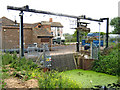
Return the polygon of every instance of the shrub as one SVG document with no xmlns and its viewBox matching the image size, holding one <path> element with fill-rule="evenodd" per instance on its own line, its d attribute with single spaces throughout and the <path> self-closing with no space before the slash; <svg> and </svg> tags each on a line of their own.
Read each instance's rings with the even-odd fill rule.
<svg viewBox="0 0 120 90">
<path fill-rule="evenodd" d="M 38 65 L 33 62 L 32 60 L 28 60 L 25 58 L 20 58 L 22 59 L 18 58 L 15 60 L 14 61 L 11 65 L 10 67 L 12 67 L 18 70 L 18 71 L 23 70 L 31 70 L 37 68 Z"/>
<path fill-rule="evenodd" d="M 2 64 L 3 66 L 6 65 L 10 64 L 10 67 L 13 68 L 14 68 L 18 71 L 23 70 L 21 69 L 28 70 L 29 70 L 37 68 L 38 65 L 33 62 L 32 60 L 28 60 L 24 57 L 25 58 L 18 58 L 16 53 L 12 54 L 6 53 L 2 55 Z"/>
<path fill-rule="evenodd" d="M 104 54 L 99 55 L 99 60 L 94 61 L 94 64 L 92 69 L 95 71 L 100 72 L 101 72 L 112 75 L 118 75 L 118 68 L 119 70 L 118 65 L 119 65 L 118 60 L 118 46 L 116 46 L 111 49 L 106 50 L 102 53 Z"/>
<path fill-rule="evenodd" d="M 34 70 L 31 75 L 31 77 L 36 78 L 39 80 L 39 88 L 80 88 L 76 83 L 76 82 L 71 80 L 68 78 L 64 76 L 64 77 L 60 75 L 57 71 L 53 71 L 45 72 L 45 73 L 41 71 L 42 72 L 40 72 L 36 70 Z"/>
</svg>

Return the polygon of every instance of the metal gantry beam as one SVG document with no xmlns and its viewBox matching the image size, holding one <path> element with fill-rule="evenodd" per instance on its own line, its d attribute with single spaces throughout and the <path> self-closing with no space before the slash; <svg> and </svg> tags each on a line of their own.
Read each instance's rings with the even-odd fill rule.
<svg viewBox="0 0 120 90">
<path fill-rule="evenodd" d="M 61 16 L 73 18 L 78 18 L 78 16 L 70 15 L 60 13 L 56 13 L 47 11 L 37 10 L 33 9 L 29 9 L 29 6 L 27 5 L 23 7 L 19 7 L 7 6 L 7 9 L 13 10 L 24 11 L 28 12 L 39 13 L 51 15 Z"/>
<path fill-rule="evenodd" d="M 102 19 L 96 20 L 98 19 L 86 18 L 86 16 L 78 16 L 63 14 L 59 13 L 55 13 L 47 11 L 37 10 L 33 9 L 29 9 L 29 6 L 27 5 L 23 7 L 21 7 L 7 6 L 7 9 L 13 10 L 17 10 L 23 12 L 23 11 L 37 13 L 45 14 L 52 15 L 61 16 L 73 18 L 77 19 L 77 23 L 77 27 L 79 27 L 79 22 L 78 21 L 81 19 L 93 21 L 99 22 L 103 22 L 103 20 Z M 20 48 L 21 52 L 21 56 L 24 56 L 24 47 L 22 37 L 23 37 L 21 32 L 21 40 L 20 38 L 21 47 L 20 45 L 21 50 Z M 77 31 L 77 51 L 79 51 L 79 31 Z M 21 20 L 20 29 L 22 33 L 23 31 L 23 19 L 22 21 L 23 17 L 22 15 Z M 106 46 L 108 45 L 108 41 L 105 42 L 107 43 Z M 105 32 L 108 32 L 108 26 L 107 27 L 107 31 Z M 107 34 L 106 37 L 108 36 Z M 110 24 L 106 24 L 108 25 Z M 107 38 L 106 40 L 108 40 Z"/>
<path fill-rule="evenodd" d="M 86 18 L 86 16 L 85 15 L 79 16 L 71 15 L 59 13 L 56 13 L 47 11 L 37 10 L 33 9 L 29 9 L 29 6 L 27 5 L 23 7 L 21 7 L 7 6 L 7 9 L 13 10 L 24 11 L 28 12 L 39 13 L 51 15 L 61 16 L 73 18 L 81 19 L 88 20 L 92 21 L 103 22 L 101 19 L 97 20 L 99 19 Z"/>
</svg>

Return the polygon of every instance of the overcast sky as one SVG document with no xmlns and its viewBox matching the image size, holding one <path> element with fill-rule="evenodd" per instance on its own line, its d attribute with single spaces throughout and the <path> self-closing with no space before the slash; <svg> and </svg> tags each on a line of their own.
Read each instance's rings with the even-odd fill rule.
<svg viewBox="0 0 120 90">
<path fill-rule="evenodd" d="M 9 18 L 10 19 L 14 20 L 16 19 L 19 23 L 19 11 L 7 10 L 7 5 L 12 6 L 21 7 L 27 5 L 29 5 L 29 8 L 32 9 L 47 11 L 58 13 L 68 14 L 70 15 L 74 15 L 78 16 L 85 15 L 92 18 L 97 19 L 109 17 L 111 21 L 111 19 L 118 16 L 118 4 L 119 0 L 0 0 L 1 5 L 0 6 L 0 17 L 5 16 Z M 75 19 L 65 17 L 55 16 L 39 14 L 24 12 L 24 23 L 32 23 L 39 22 L 44 20 L 45 21 L 49 21 L 49 18 L 53 18 L 53 21 L 61 22 L 63 24 L 64 28 L 64 33 L 70 33 L 70 34 L 74 33 L 74 30 L 70 29 L 71 27 L 75 26 Z M 97 32 L 99 31 L 99 27 L 98 22 L 88 21 L 85 22 L 90 22 L 90 25 L 87 27 L 91 28 L 91 32 Z M 106 32 L 106 22 L 104 21 L 101 25 L 100 29 L 102 32 Z M 114 29 L 110 27 L 110 31 L 112 31 Z M 71 25 L 72 24 L 74 25 Z"/>
</svg>

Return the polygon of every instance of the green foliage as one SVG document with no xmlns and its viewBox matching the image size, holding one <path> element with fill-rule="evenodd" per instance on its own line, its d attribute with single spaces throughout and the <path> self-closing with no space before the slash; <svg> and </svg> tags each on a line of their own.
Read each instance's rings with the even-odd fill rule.
<svg viewBox="0 0 120 90">
<path fill-rule="evenodd" d="M 2 72 L 6 72 L 10 70 L 8 69 L 2 69 Z"/>
<path fill-rule="evenodd" d="M 7 84 L 3 81 L 5 80 L 2 80 L 2 87 L 3 89 L 6 85 Z M 0 87 L 1 89 L 1 84 Z M 0 82 L 1 82 L 1 81 L 0 80 Z"/>
<path fill-rule="evenodd" d="M 13 56 L 8 53 L 4 54 L 2 56 L 2 65 L 7 65 L 13 62 L 16 58 L 16 54 L 13 55 Z"/>
<path fill-rule="evenodd" d="M 10 75 L 8 73 L 4 72 L 2 72 L 2 79 L 5 79 L 10 77 Z"/>
<path fill-rule="evenodd" d="M 120 34 L 120 17 L 116 17 L 112 19 L 110 23 L 110 25 L 114 27 L 114 30 L 111 32 L 115 34 Z"/>
<path fill-rule="evenodd" d="M 70 70 L 62 72 L 62 74 L 60 75 L 68 77 L 71 81 L 72 80 L 76 81 L 77 84 L 83 88 L 90 88 L 96 85 L 101 85 L 101 86 L 113 83 L 116 83 L 118 78 L 115 76 L 110 75 L 106 74 L 93 71 L 89 70 L 76 69 L 74 70 Z"/>
<path fill-rule="evenodd" d="M 60 75 L 58 75 L 60 74 L 56 71 L 45 72 L 45 73 L 41 71 L 42 72 L 40 72 L 36 70 L 35 69 L 32 73 L 31 77 L 37 78 L 39 81 L 39 87 L 42 88 L 80 88 L 79 85 L 77 85 L 75 81 L 73 81 L 66 77 L 64 77 Z"/>
<path fill-rule="evenodd" d="M 106 33 L 102 32 L 101 33 L 100 31 L 100 35 L 106 35 Z M 95 32 L 95 33 L 99 33 L 99 32 Z"/>
<path fill-rule="evenodd" d="M 32 60 L 28 60 L 25 58 L 18 58 L 16 53 L 12 54 L 12 55 L 8 53 L 6 53 L 2 55 L 2 65 L 6 65 L 10 64 L 11 69 L 12 68 L 14 68 L 18 71 L 23 70 L 29 70 L 37 68 L 38 65 L 33 62 Z M 4 69 L 4 71 L 5 71 L 5 70 Z"/>
<path fill-rule="evenodd" d="M 70 34 L 66 33 L 68 34 L 64 34 L 66 40 L 64 41 L 67 42 L 76 42 L 76 38 L 75 38 Z"/>
<path fill-rule="evenodd" d="M 17 70 L 15 71 L 14 71 L 12 75 L 14 76 L 18 75 L 18 74 L 23 76 L 23 80 L 27 80 L 33 78 L 34 78 L 38 79 L 39 83 L 39 87 L 42 88 L 78 88 L 80 87 L 76 84 L 77 83 L 73 81 L 68 79 L 67 77 L 63 77 L 59 75 L 57 71 L 55 71 L 45 72 L 45 73 L 39 70 L 41 69 L 37 68 L 37 65 L 35 63 L 34 64 L 32 60 L 28 60 L 25 58 L 21 58 L 21 59 L 16 57 L 16 55 L 12 54 L 14 55 L 11 55 L 7 53 L 6 55 L 5 53 L 2 60 L 5 61 L 5 60 L 8 62 L 4 62 L 4 65 L 10 64 L 11 69 L 12 68 L 14 68 Z M 9 74 L 5 72 L 7 72 L 7 70 L 5 66 L 4 67 L 3 71 L 4 71 L 2 75 L 3 75 L 2 79 L 9 77 Z M 18 71 L 20 72 L 21 70 L 21 73 L 18 73 Z"/>
<path fill-rule="evenodd" d="M 10 67 L 14 68 L 18 71 L 23 70 L 29 70 L 37 68 L 38 65 L 33 62 L 32 60 L 28 60 L 25 58 L 20 58 L 22 59 L 19 58 L 15 60 L 13 61 L 15 62 L 11 63 Z"/>
<path fill-rule="evenodd" d="M 68 34 L 64 34 L 66 40 L 64 41 L 69 42 L 76 42 L 77 40 L 77 29 L 74 33 L 74 34 L 71 35 L 67 33 Z M 85 32 L 80 32 L 81 37 L 80 38 L 81 41 L 82 37 L 87 35 L 89 33 Z"/>
<path fill-rule="evenodd" d="M 103 53 L 99 55 L 99 60 L 94 61 L 93 70 L 99 72 L 101 72 L 112 75 L 118 75 L 118 65 L 119 67 L 118 58 L 118 46 L 114 46 L 116 47 L 112 47 L 108 49 L 103 52 L 101 52 Z"/>
<path fill-rule="evenodd" d="M 79 31 L 80 35 L 85 36 L 87 36 L 88 33 L 86 32 L 80 32 Z M 73 35 L 73 37 L 77 37 L 77 30 L 76 30 Z"/>
</svg>

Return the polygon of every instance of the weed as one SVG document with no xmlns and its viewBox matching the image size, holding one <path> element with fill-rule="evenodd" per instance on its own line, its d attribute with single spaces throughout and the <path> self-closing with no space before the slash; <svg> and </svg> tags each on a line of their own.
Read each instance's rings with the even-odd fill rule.
<svg viewBox="0 0 120 90">
<path fill-rule="evenodd" d="M 6 72 L 10 70 L 8 69 L 2 69 L 2 72 Z"/>
<path fill-rule="evenodd" d="M 39 84 L 40 88 L 80 88 L 76 83 L 76 82 L 71 80 L 64 76 L 63 78 L 61 75 L 59 75 L 57 71 L 52 71 L 48 72 L 44 72 L 46 73 L 42 72 L 41 73 L 39 77 L 41 77 L 37 80 L 39 80 Z"/>
<path fill-rule="evenodd" d="M 4 72 L 2 72 L 2 79 L 5 79 L 10 77 L 10 75 L 8 73 Z"/>
</svg>

